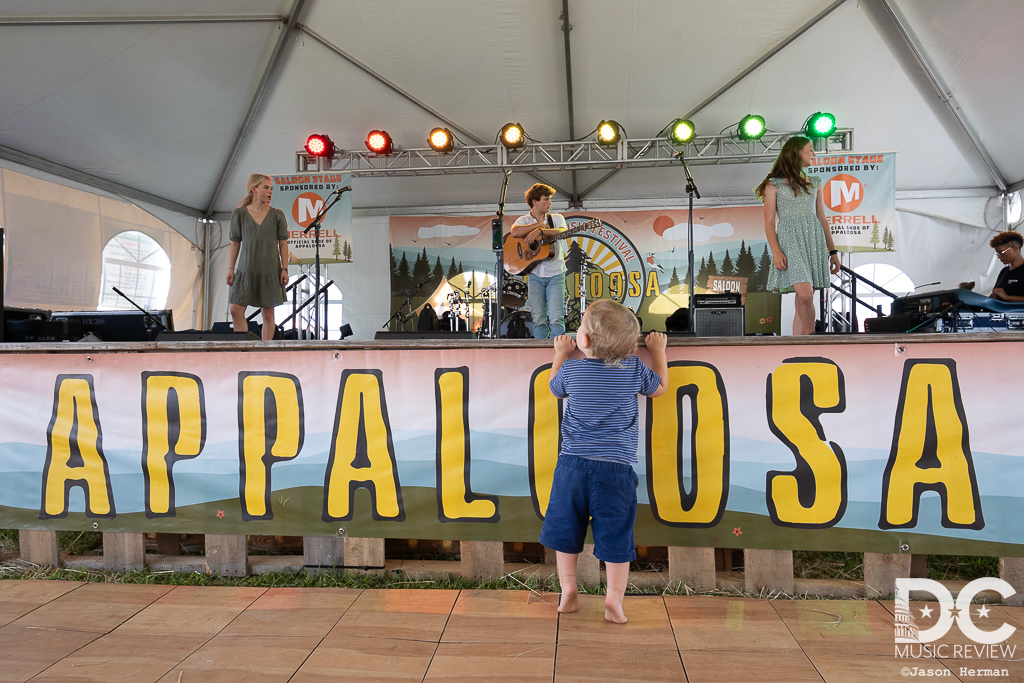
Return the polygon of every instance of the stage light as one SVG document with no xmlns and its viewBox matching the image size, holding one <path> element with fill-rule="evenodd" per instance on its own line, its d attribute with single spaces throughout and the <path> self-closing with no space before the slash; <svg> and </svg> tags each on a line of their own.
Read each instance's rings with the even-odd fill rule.
<svg viewBox="0 0 1024 683">
<path fill-rule="evenodd" d="M 761 138 L 766 131 L 765 119 L 758 115 L 749 114 L 740 121 L 737 130 L 737 134 L 740 139 L 747 140 L 757 140 Z"/>
<path fill-rule="evenodd" d="M 602 145 L 613 145 L 619 142 L 621 135 L 621 127 L 619 123 L 613 120 L 605 120 L 600 122 L 596 130 L 598 143 Z"/>
<path fill-rule="evenodd" d="M 306 151 L 313 156 L 324 157 L 328 157 L 333 156 L 335 150 L 335 146 L 332 140 L 325 134 L 313 134 L 308 137 L 305 146 Z"/>
<path fill-rule="evenodd" d="M 500 129 L 499 138 L 503 146 L 509 150 L 515 150 L 521 148 L 525 143 L 525 132 L 519 123 L 508 123 Z"/>
<path fill-rule="evenodd" d="M 696 133 L 694 124 L 689 120 L 677 119 L 670 124 L 669 129 L 668 140 L 674 144 L 685 144 L 691 142 L 694 138 Z"/>
<path fill-rule="evenodd" d="M 808 117 L 803 130 L 807 136 L 813 138 L 821 138 L 830 136 L 836 129 L 835 117 L 831 113 L 817 112 Z"/>
<path fill-rule="evenodd" d="M 387 155 L 392 153 L 394 146 L 392 138 L 386 131 L 380 130 L 372 130 L 367 136 L 365 143 L 366 147 L 372 152 L 378 155 Z"/>
<path fill-rule="evenodd" d="M 442 153 L 446 153 L 452 151 L 454 144 L 454 137 L 451 132 L 446 128 L 437 127 L 432 130 L 428 137 L 428 143 L 431 148 L 437 152 Z"/>
</svg>

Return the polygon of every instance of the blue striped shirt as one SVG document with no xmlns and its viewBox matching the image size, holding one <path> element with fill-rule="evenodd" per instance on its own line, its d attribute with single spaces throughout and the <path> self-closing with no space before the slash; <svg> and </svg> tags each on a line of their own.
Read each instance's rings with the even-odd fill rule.
<svg viewBox="0 0 1024 683">
<path fill-rule="evenodd" d="M 561 422 L 561 453 L 589 459 L 607 460 L 629 464 L 637 462 L 639 412 L 637 394 L 648 396 L 654 393 L 660 385 L 660 377 L 646 366 L 638 357 L 633 356 L 623 361 L 622 367 L 609 366 L 601 359 L 567 359 L 549 383 L 550 389 L 557 398 L 568 398 Z"/>
</svg>

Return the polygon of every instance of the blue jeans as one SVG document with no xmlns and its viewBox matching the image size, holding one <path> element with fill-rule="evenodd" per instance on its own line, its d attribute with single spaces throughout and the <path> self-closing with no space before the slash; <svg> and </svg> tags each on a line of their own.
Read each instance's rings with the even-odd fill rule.
<svg viewBox="0 0 1024 683">
<path fill-rule="evenodd" d="M 547 338 L 565 334 L 564 318 L 565 272 L 554 276 L 546 278 L 530 274 L 528 280 L 529 293 L 527 302 L 531 311 L 531 317 L 534 325 L 533 332 L 535 338 Z"/>
</svg>

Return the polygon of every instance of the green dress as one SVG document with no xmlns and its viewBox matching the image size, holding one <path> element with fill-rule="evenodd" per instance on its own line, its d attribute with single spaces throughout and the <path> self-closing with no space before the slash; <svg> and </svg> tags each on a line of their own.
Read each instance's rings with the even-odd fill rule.
<svg viewBox="0 0 1024 683">
<path fill-rule="evenodd" d="M 272 308 L 285 302 L 285 290 L 280 281 L 281 269 L 279 241 L 288 239 L 287 221 L 282 211 L 271 207 L 261 224 L 257 224 L 246 207 L 239 207 L 232 212 L 229 237 L 231 242 L 240 242 L 239 254 L 235 267 L 235 274 L 229 297 L 229 303 L 262 308 Z"/>
<path fill-rule="evenodd" d="M 776 232 L 779 245 L 787 261 L 787 270 L 781 272 L 772 265 L 766 287 L 771 291 L 785 293 L 793 291 L 793 285 L 802 282 L 809 282 L 815 290 L 827 287 L 830 281 L 828 249 L 821 224 L 816 215 L 816 196 L 822 180 L 817 176 L 808 176 L 813 186 L 810 195 L 800 189 L 795 196 L 788 182 L 780 178 L 771 178 L 770 182 L 777 188 L 776 206 L 778 217 Z"/>
</svg>

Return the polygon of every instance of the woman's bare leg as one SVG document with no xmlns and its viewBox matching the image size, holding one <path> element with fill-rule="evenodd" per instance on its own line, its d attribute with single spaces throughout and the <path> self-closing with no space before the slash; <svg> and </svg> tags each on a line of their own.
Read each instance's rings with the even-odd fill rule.
<svg viewBox="0 0 1024 683">
<path fill-rule="evenodd" d="M 815 320 L 816 318 L 813 300 L 813 295 L 814 291 L 810 283 L 803 282 L 794 284 L 793 288 L 796 295 L 796 307 L 794 319 L 793 330 L 793 335 L 809 335 L 814 333 Z"/>
<path fill-rule="evenodd" d="M 234 332 L 247 332 L 248 330 L 247 323 L 245 319 L 245 313 L 246 307 L 238 304 L 230 304 L 230 314 L 232 318 Z"/>
<path fill-rule="evenodd" d="M 262 320 L 262 340 L 273 340 L 276 329 L 275 322 L 275 313 L 274 308 L 261 308 Z"/>
</svg>

